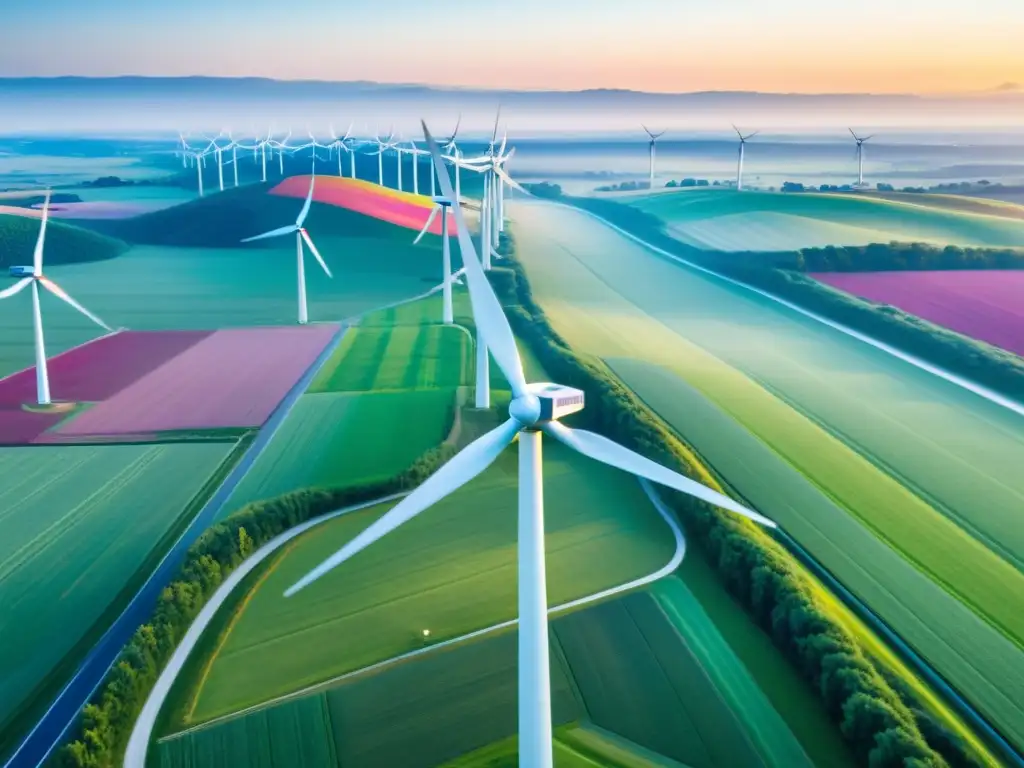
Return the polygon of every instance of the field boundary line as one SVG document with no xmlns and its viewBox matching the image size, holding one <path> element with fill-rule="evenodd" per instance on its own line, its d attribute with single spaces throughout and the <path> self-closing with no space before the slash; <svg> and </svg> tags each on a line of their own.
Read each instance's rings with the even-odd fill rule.
<svg viewBox="0 0 1024 768">
<path fill-rule="evenodd" d="M 225 721 L 327 688 L 354 677 L 372 673 L 386 667 L 516 626 L 518 617 L 425 647 L 408 652 L 271 699 L 229 714 L 217 717 L 165 737 L 161 741 L 204 729 Z M 639 483 L 653 506 L 668 526 L 675 540 L 675 550 L 668 563 L 650 574 L 610 588 L 548 608 L 548 617 L 648 585 L 675 572 L 683 561 L 686 551 L 686 540 L 680 525 L 671 511 L 664 503 L 649 481 L 638 478 Z M 126 753 L 124 768 L 145 768 L 145 747 L 150 741 L 152 727 L 164 697 L 155 706 L 152 719 L 144 734 L 140 733 L 137 739 L 142 742 L 142 752 Z M 185 657 L 198 640 L 201 629 L 193 638 L 191 627 L 179 647 L 183 648 L 186 642 L 191 641 L 191 645 L 183 651 Z M 221 595 L 220 588 L 213 598 L 222 603 L 228 594 Z M 130 750 L 137 737 L 134 729 L 129 744 Z M 288 539 L 276 540 L 270 543 L 278 547 Z M 330 519 L 326 516 L 310 522 L 314 524 Z M 169 691 L 172 680 L 167 683 L 163 697 Z M 196 622 L 205 617 L 205 607 Z M 205 620 L 207 624 L 211 620 L 215 610 Z M 178 659 L 177 649 L 171 663 Z M 183 657 L 178 664 L 179 670 L 184 662 Z M 139 730 L 140 716 L 135 725 Z"/>
<path fill-rule="evenodd" d="M 37 734 L 59 707 L 75 707 L 61 716 L 65 722 L 52 725 L 60 731 L 49 737 L 42 755 L 33 763 L 37 766 L 43 765 L 61 741 L 79 713 L 92 697 L 120 656 L 121 652 L 142 621 L 127 618 L 156 601 L 159 592 L 169 581 L 187 548 L 203 532 L 223 506 L 277 431 L 298 400 L 348 332 L 350 325 L 340 323 L 338 331 L 275 408 L 259 430 L 256 437 L 182 532 L 159 561 L 146 580 L 77 668 L 74 674 L 55 697 L 47 709 L 4 764 L 4 768 L 28 765 L 33 757 L 18 759 L 22 752 L 32 747 Z M 84 689 L 74 693 L 74 701 L 63 701 L 77 684 Z M 79 682 L 88 672 L 89 682 Z"/>
<path fill-rule="evenodd" d="M 654 245 L 587 209 L 564 203 L 552 203 L 584 214 L 655 254 L 730 284 L 744 289 L 775 302 L 799 314 L 831 328 L 901 360 L 911 365 L 972 393 L 992 403 L 1024 417 L 1024 404 L 999 393 L 992 389 L 951 372 L 845 325 L 833 321 L 770 292 L 722 274 Z"/>
<path fill-rule="evenodd" d="M 156 719 L 170 689 L 198 640 L 231 592 L 259 565 L 268 557 L 293 539 L 320 524 L 349 513 L 362 510 L 403 497 L 408 493 L 397 493 L 338 510 L 312 519 L 284 532 L 265 544 L 239 565 L 217 589 L 192 623 L 159 677 L 134 725 L 124 756 L 124 766 L 144 768 L 147 748 Z"/>
</svg>

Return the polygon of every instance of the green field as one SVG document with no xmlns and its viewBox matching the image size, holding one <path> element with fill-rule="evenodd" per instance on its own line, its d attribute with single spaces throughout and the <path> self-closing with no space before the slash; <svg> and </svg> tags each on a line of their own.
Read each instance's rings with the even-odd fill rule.
<svg viewBox="0 0 1024 768">
<path fill-rule="evenodd" d="M 784 250 L 831 245 L 864 245 L 877 242 L 914 241 L 971 246 L 1024 246 L 1024 221 L 955 208 L 948 204 L 929 205 L 925 201 L 932 196 L 915 196 L 913 203 L 872 196 L 818 193 L 778 193 L 725 190 L 686 191 L 626 197 L 622 201 L 665 220 L 671 234 L 687 244 L 710 250 L 735 251 L 744 250 L 761 251 Z"/>
<path fill-rule="evenodd" d="M 46 240 L 45 265 L 49 273 L 49 267 L 65 264 L 100 261 L 114 258 L 128 249 L 127 243 L 74 225 L 55 220 L 48 223 Z M 23 216 L 0 213 L 0 266 L 3 282 L 7 282 L 8 267 L 30 265 L 41 225 L 40 219 Z M 0 198 L 0 206 L 5 202 Z"/>
<path fill-rule="evenodd" d="M 620 766 L 630 768 L 769 766 L 792 768 L 812 765 L 793 735 L 757 689 L 752 679 L 679 580 L 671 577 L 649 591 L 637 592 L 559 617 L 552 622 L 552 707 L 556 733 L 557 766 Z M 160 741 L 156 749 L 161 767 L 213 765 L 227 754 L 247 756 L 234 765 L 285 765 L 270 756 L 271 744 L 291 744 L 302 712 L 306 739 L 322 741 L 305 747 L 336 755 L 339 765 L 467 768 L 507 764 L 516 754 L 516 632 L 503 631 L 356 675 L 322 689 Z M 830 765 L 846 765 L 842 752 Z"/>
<path fill-rule="evenodd" d="M 193 719 L 197 722 L 237 710 L 417 648 L 424 628 L 438 641 L 510 619 L 515 616 L 516 451 L 510 448 L 482 475 L 292 599 L 282 599 L 283 590 L 383 512 L 386 506 L 339 518 L 304 535 L 274 564 L 272 573 L 247 602 L 202 683 Z M 545 460 L 545 487 L 549 597 L 554 605 L 647 575 L 668 563 L 675 543 L 667 525 L 631 478 L 548 443 Z"/>
<path fill-rule="evenodd" d="M 474 366 L 472 338 L 462 327 L 439 325 L 402 325 L 357 327 L 350 330 L 338 349 L 324 365 L 309 388 L 310 392 L 380 391 L 436 388 L 452 389 L 469 383 Z"/>
<path fill-rule="evenodd" d="M 532 204 L 515 208 L 518 250 L 530 277 L 534 293 L 558 330 L 577 349 L 606 358 L 630 386 L 684 436 L 750 503 L 777 520 L 1010 736 L 1024 744 L 1024 666 L 1021 662 L 1024 616 L 1015 597 L 1024 591 L 1024 574 L 1009 561 L 1024 556 L 1024 532 L 1016 522 L 1024 495 L 1024 435 L 1014 415 L 895 359 L 753 295 L 659 259 L 581 213 L 560 207 Z"/>
<path fill-rule="evenodd" d="M 378 482 L 393 477 L 408 467 L 425 452 L 443 441 L 451 428 L 456 394 L 451 388 L 402 392 L 305 394 L 299 399 L 283 424 L 236 489 L 223 509 L 226 516 L 253 501 L 268 499 L 298 489 L 315 487 L 334 488 Z"/>
<path fill-rule="evenodd" d="M 0 449 L 0 474 L 6 479 L 0 494 L 0 623 L 0 725 L 4 724 L 86 635 L 144 565 L 163 537 L 173 530 L 196 493 L 215 472 L 233 447 L 229 444 L 201 443 L 136 446 L 38 447 Z"/>
</svg>

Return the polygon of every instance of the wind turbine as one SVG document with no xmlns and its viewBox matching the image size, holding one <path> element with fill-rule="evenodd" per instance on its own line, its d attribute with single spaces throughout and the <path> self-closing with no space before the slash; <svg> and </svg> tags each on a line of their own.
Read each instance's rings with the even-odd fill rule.
<svg viewBox="0 0 1024 768">
<path fill-rule="evenodd" d="M 40 302 L 40 285 L 48 291 L 106 330 L 113 331 L 104 322 L 76 301 L 55 283 L 44 275 L 43 270 L 44 247 L 51 191 L 46 190 L 42 211 L 40 230 L 35 247 L 32 267 L 13 267 L 10 272 L 15 275 L 28 275 L 12 286 L 0 292 L 0 300 L 12 297 L 30 285 L 32 285 L 33 319 L 36 365 L 37 400 L 39 405 L 47 405 L 51 403 Z"/>
<path fill-rule="evenodd" d="M 598 434 L 564 426 L 558 419 L 584 409 L 584 392 L 552 383 L 527 383 L 510 326 L 479 263 L 459 205 L 453 207 L 477 333 L 486 339 L 513 392 L 507 421 L 471 443 L 401 501 L 286 591 L 288 598 L 482 473 L 518 437 L 519 446 L 518 517 L 518 691 L 519 764 L 531 768 L 552 768 L 552 744 L 546 575 L 544 541 L 542 450 L 543 434 L 590 458 L 679 491 L 771 527 L 775 524 L 727 497 L 658 464 Z M 424 123 L 424 131 L 445 199 L 454 200 L 454 192 L 438 148 Z"/>
<path fill-rule="evenodd" d="M 462 115 L 460 114 L 453 132 L 442 144 L 444 151 L 453 157 L 452 164 L 455 169 L 455 203 L 461 202 L 461 189 L 459 163 L 460 151 L 457 145 L 456 140 L 461 124 L 461 119 Z M 435 183 L 436 170 L 431 162 L 431 194 L 436 196 Z"/>
<path fill-rule="evenodd" d="M 655 164 L 655 146 L 657 139 L 664 135 L 665 131 L 654 133 L 642 124 L 642 127 L 649 137 L 649 188 L 653 190 L 654 186 Z"/>
<path fill-rule="evenodd" d="M 873 135 L 859 137 L 852 129 L 848 129 L 856 142 L 856 154 L 858 162 L 858 178 L 857 187 L 864 187 L 864 144 L 875 136 Z"/>
<path fill-rule="evenodd" d="M 371 153 L 378 156 L 378 184 L 383 187 L 384 186 L 383 175 L 383 153 L 396 145 L 393 143 L 394 135 L 393 130 L 390 131 L 387 140 L 381 141 L 379 134 L 376 134 L 374 140 L 377 145 L 377 150 Z M 399 174 L 401 164 L 399 161 Z"/>
<path fill-rule="evenodd" d="M 298 322 L 305 325 L 308 320 L 304 265 L 304 255 L 303 242 L 307 245 L 326 274 L 333 279 L 333 276 L 303 225 L 312 204 L 315 181 L 315 175 L 312 175 L 309 191 L 304 204 L 294 224 L 283 227 L 252 237 L 244 239 L 240 242 L 245 243 L 296 233 L 298 287 Z"/>
<path fill-rule="evenodd" d="M 333 125 L 330 128 L 332 139 L 329 149 L 336 150 L 338 154 L 338 173 L 339 177 L 343 177 L 342 151 L 347 151 L 352 155 L 351 170 L 351 177 L 355 179 L 355 163 L 354 152 L 347 144 L 351 135 L 352 125 L 351 122 L 343 137 L 339 138 L 336 134 Z"/>
<path fill-rule="evenodd" d="M 756 131 L 744 136 L 734 124 L 732 127 L 739 137 L 739 149 L 738 156 L 737 179 L 736 187 L 738 192 L 742 190 L 742 181 L 744 165 L 745 147 L 746 142 L 760 132 Z"/>
<path fill-rule="evenodd" d="M 443 323 L 450 326 L 453 322 L 452 289 L 453 276 L 451 270 L 449 226 L 449 217 L 448 210 L 452 205 L 452 201 L 448 198 L 441 196 L 434 196 L 434 205 L 428 217 L 424 226 L 412 243 L 417 245 L 430 228 L 439 212 L 442 216 L 441 230 L 442 246 L 443 278 L 442 286 L 443 294 Z"/>
</svg>

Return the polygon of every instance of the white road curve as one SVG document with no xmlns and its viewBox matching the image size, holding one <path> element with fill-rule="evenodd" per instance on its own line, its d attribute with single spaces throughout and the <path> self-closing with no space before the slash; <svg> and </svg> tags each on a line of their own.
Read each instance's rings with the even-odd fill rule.
<svg viewBox="0 0 1024 768">
<path fill-rule="evenodd" d="M 145 768 L 147 748 L 151 741 L 153 728 L 160 710 L 175 680 L 200 637 L 219 609 L 237 585 L 263 561 L 289 541 L 313 527 L 345 514 L 400 498 L 406 494 L 397 494 L 318 517 L 289 530 L 267 543 L 248 558 L 224 581 L 201 611 L 178 646 L 150 694 L 134 726 L 126 751 L 123 765 L 127 768 Z M 639 479 L 642 488 L 673 534 L 675 545 L 673 556 L 663 567 L 648 575 L 596 593 L 549 608 L 549 616 L 605 599 L 649 584 L 675 572 L 683 561 L 686 550 L 686 541 L 678 522 L 648 481 Z M 384 667 L 515 626 L 519 620 L 513 619 L 388 659 L 219 718 L 205 722 L 178 734 L 209 727 L 217 723 L 334 685 L 349 678 L 378 670 Z"/>
<path fill-rule="evenodd" d="M 771 293 L 727 276 L 671 253 L 648 242 L 588 210 L 563 203 L 554 203 L 589 216 L 623 236 L 658 255 L 771 300 L 791 310 L 849 336 L 979 396 L 1024 417 L 1024 405 L 991 389 L 928 362 L 844 325 L 840 324 Z"/>
</svg>

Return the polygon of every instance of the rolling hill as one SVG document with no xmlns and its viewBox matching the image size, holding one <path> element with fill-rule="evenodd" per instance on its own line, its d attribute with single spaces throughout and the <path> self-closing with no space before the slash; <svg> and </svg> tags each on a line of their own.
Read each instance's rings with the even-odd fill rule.
<svg viewBox="0 0 1024 768">
<path fill-rule="evenodd" d="M 70 264 L 101 261 L 117 257 L 128 249 L 127 242 L 77 226 L 50 220 L 47 230 L 46 251 L 46 265 Z M 26 209 L 0 209 L 0 268 L 5 272 L 9 266 L 30 264 L 39 231 L 39 212 Z"/>
</svg>

